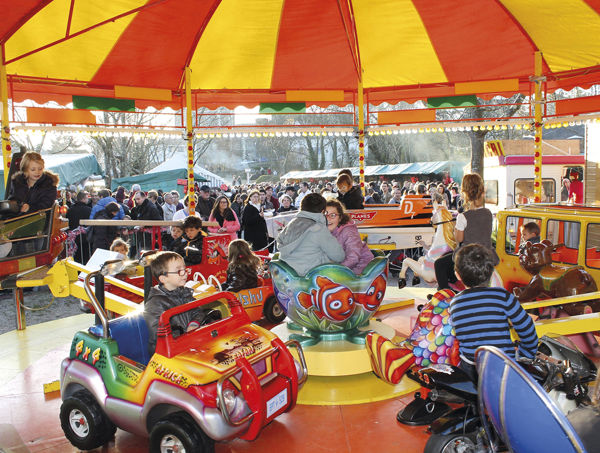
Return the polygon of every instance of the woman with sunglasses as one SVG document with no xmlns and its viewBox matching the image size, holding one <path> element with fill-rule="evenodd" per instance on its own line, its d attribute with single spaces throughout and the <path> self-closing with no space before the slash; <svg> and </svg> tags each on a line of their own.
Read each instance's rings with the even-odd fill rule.
<svg viewBox="0 0 600 453">
<path fill-rule="evenodd" d="M 343 248 L 345 253 L 345 259 L 341 264 L 350 268 L 355 274 L 359 275 L 367 265 L 374 257 L 368 247 L 362 240 L 356 226 L 340 202 L 336 200 L 331 200 L 326 203 L 326 211 L 325 215 L 327 219 L 328 228 Z"/>
</svg>

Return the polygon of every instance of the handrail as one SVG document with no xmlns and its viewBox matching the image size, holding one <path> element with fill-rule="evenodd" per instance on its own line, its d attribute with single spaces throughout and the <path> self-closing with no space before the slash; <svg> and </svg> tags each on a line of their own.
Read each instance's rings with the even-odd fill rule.
<svg viewBox="0 0 600 453">
<path fill-rule="evenodd" d="M 593 292 L 576 295 L 531 302 L 525 302 L 520 305 L 526 310 L 537 308 L 560 305 L 585 301 L 593 299 L 600 298 L 600 291 Z"/>
<path fill-rule="evenodd" d="M 109 338 L 108 323 L 108 319 L 106 314 L 104 310 L 101 306 L 99 302 L 91 288 L 90 282 L 91 278 L 100 275 L 100 271 L 95 271 L 90 273 L 85 277 L 84 286 L 86 292 L 95 310 L 97 315 L 100 319 L 103 327 L 103 332 L 102 336 L 105 340 Z"/>
<path fill-rule="evenodd" d="M 114 220 L 92 219 L 82 219 L 79 225 L 86 226 L 129 226 L 152 227 L 157 226 L 161 227 L 174 226 L 183 226 L 183 220 L 179 221 L 149 220 Z M 215 221 L 211 222 L 206 221 L 202 221 L 202 227 L 220 227 L 219 223 Z"/>
</svg>

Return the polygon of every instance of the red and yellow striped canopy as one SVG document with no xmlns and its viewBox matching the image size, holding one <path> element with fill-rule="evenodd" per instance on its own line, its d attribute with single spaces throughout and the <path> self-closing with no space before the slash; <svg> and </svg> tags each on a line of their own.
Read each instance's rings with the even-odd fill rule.
<svg viewBox="0 0 600 453">
<path fill-rule="evenodd" d="M 586 86 L 600 81 L 600 0 L 179 0 L 0 0 L 0 38 L 11 94 L 16 101 L 29 98 L 70 102 L 72 94 L 115 97 L 115 87 L 134 87 L 164 90 L 138 91 L 157 104 L 169 102 L 165 92 L 174 94 L 173 103 L 184 87 L 184 67 L 192 68 L 191 87 L 200 103 L 226 106 L 297 99 L 341 104 L 352 100 L 361 79 L 369 102 L 410 100 L 423 97 L 522 91 L 530 92 L 529 77 L 534 74 L 534 52 L 543 52 L 543 71 L 550 89 Z"/>
</svg>

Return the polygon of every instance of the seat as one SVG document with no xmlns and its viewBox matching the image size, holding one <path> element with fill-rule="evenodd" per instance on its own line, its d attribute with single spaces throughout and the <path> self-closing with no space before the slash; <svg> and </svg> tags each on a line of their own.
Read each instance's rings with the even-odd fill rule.
<svg viewBox="0 0 600 453">
<path fill-rule="evenodd" d="M 489 346 L 481 346 L 476 353 L 476 364 L 479 375 L 478 394 L 482 414 L 486 413 L 493 426 L 506 445 L 515 453 L 524 453 L 548 451 L 565 453 L 586 451 L 581 440 L 568 420 L 539 384 L 513 360 L 497 348 Z M 483 426 L 489 426 L 486 418 L 482 415 Z"/>
<path fill-rule="evenodd" d="M 143 311 L 129 315 L 120 317 L 109 321 L 109 329 L 110 337 L 116 341 L 119 349 L 119 354 L 145 366 L 149 362 L 150 356 L 148 349 L 149 336 L 147 326 L 143 316 Z M 89 328 L 89 333 L 99 336 L 103 336 L 103 327 L 100 323 Z"/>
</svg>

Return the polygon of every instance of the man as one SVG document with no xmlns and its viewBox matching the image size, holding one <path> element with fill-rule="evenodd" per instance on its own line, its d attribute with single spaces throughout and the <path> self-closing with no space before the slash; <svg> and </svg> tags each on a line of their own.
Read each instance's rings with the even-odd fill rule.
<svg viewBox="0 0 600 453">
<path fill-rule="evenodd" d="M 117 199 L 111 196 L 111 192 L 107 189 L 101 189 L 97 194 L 98 199 L 94 205 L 91 210 L 89 217 L 90 219 L 94 219 L 96 214 L 97 213 L 105 209 L 108 204 L 113 202 L 118 204 Z M 123 220 L 125 216 L 125 212 L 119 203 L 119 211 L 114 218 L 114 220 Z"/>
<path fill-rule="evenodd" d="M 214 206 L 215 200 L 214 198 L 210 196 L 210 189 L 208 185 L 202 185 L 199 189 L 199 195 L 198 203 L 196 207 L 196 211 L 200 214 L 201 219 L 206 221 L 209 217 L 212 210 Z"/>
<path fill-rule="evenodd" d="M 173 219 L 173 216 L 177 210 L 177 206 L 173 201 L 173 196 L 170 192 L 164 193 L 164 198 L 165 204 L 162 206 L 163 210 L 163 217 L 165 221 L 169 221 Z"/>
<path fill-rule="evenodd" d="M 296 197 L 296 192 L 293 186 L 289 185 L 291 186 L 286 186 L 285 190 L 285 194 L 287 195 L 294 201 Z"/>
<path fill-rule="evenodd" d="M 97 204 L 100 199 L 100 197 L 97 191 L 93 189 L 89 192 L 89 194 L 90 198 L 88 202 L 88 205 L 92 208 Z"/>
<path fill-rule="evenodd" d="M 269 186 L 268 185 L 265 189 L 266 195 L 266 199 L 272 203 L 274 210 L 278 210 L 280 206 L 279 201 L 273 194 L 273 187 Z"/>
<path fill-rule="evenodd" d="M 399 187 L 395 187 L 393 190 L 393 195 L 388 204 L 400 204 L 402 200 L 402 191 Z"/>
<path fill-rule="evenodd" d="M 81 191 L 77 193 L 75 203 L 67 210 L 66 217 L 69 221 L 69 230 L 74 230 L 80 227 L 80 221 L 83 219 L 89 219 L 92 208 L 88 205 L 89 199 L 89 194 L 85 191 Z M 86 234 L 79 234 L 75 241 L 77 248 L 73 256 L 75 261 L 84 264 L 89 260 L 89 245 L 87 239 Z"/>
<path fill-rule="evenodd" d="M 260 198 L 260 203 L 263 210 L 263 211 L 268 210 L 273 210 L 274 206 L 272 202 L 267 198 L 266 190 L 262 188 L 259 192 Z"/>
<path fill-rule="evenodd" d="M 386 204 L 388 204 L 393 196 L 391 192 L 390 193 L 390 188 L 389 184 L 385 181 L 381 183 L 381 194 L 382 202 Z"/>
<path fill-rule="evenodd" d="M 133 220 L 162 220 L 160 213 L 153 201 L 147 197 L 143 191 L 138 191 L 134 196 L 134 201 L 136 205 L 131 211 L 131 216 Z"/>
<path fill-rule="evenodd" d="M 302 182 L 300 185 L 300 189 L 297 197 L 295 201 L 295 206 L 299 209 L 303 198 L 308 194 L 311 193 L 309 189 L 309 186 L 307 182 Z"/>
<path fill-rule="evenodd" d="M 182 202 L 180 202 L 180 196 L 178 191 L 176 190 L 172 190 L 170 193 L 173 199 L 173 203 L 176 207 L 177 212 L 178 211 L 184 209 L 184 206 Z"/>
<path fill-rule="evenodd" d="M 150 190 L 147 195 L 147 198 L 152 202 L 159 212 L 160 216 L 160 220 L 164 220 L 164 213 L 162 208 L 158 202 L 158 198 L 159 198 L 158 192 L 154 190 Z"/>
</svg>

